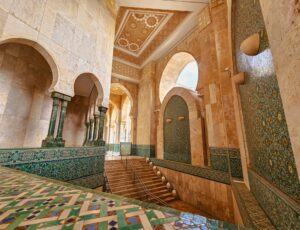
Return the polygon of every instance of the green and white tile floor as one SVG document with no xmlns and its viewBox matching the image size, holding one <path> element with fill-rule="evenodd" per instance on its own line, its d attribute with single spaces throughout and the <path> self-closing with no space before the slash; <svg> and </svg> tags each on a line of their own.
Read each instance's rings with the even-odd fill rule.
<svg viewBox="0 0 300 230">
<path fill-rule="evenodd" d="M 240 227 L 219 221 L 208 219 L 204 217 L 187 213 L 183 213 L 176 210 L 142 202 L 109 194 L 96 192 L 92 190 L 45 178 L 11 169 L 0 167 L 0 229 L 88 229 L 108 229 L 112 230 L 117 229 L 220 229 L 241 229 Z"/>
</svg>

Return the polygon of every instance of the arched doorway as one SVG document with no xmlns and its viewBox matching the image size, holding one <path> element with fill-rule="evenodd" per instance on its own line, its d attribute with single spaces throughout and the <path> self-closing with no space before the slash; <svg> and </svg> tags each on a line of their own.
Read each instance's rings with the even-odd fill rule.
<svg viewBox="0 0 300 230">
<path fill-rule="evenodd" d="M 120 138 L 120 142 L 131 142 L 131 120 L 130 115 L 131 109 L 131 105 L 130 101 L 128 97 L 126 97 L 122 105 L 121 116 Z"/>
<path fill-rule="evenodd" d="M 20 43 L 15 43 L 19 40 L 15 39 L 1 44 L 0 49 L 1 60 L 0 65 L 0 85 L 1 91 L 0 114 L 1 119 L 0 124 L 0 148 L 32 147 L 40 147 L 42 141 L 47 134 L 51 114 L 52 100 L 49 89 L 53 81 L 53 74 L 52 69 L 49 64 L 40 52 L 36 49 L 29 45 Z M 51 57 L 48 53 L 48 59 Z M 54 71 L 57 73 L 57 69 Z"/>
<path fill-rule="evenodd" d="M 189 115 L 188 106 L 182 97 L 176 95 L 171 97 L 166 106 L 164 114 L 164 159 L 169 160 L 190 164 L 191 162 L 191 153 L 190 138 Z"/>
<path fill-rule="evenodd" d="M 97 78 L 93 74 L 89 73 L 83 73 L 78 76 L 75 81 L 74 85 L 74 89 L 75 95 L 69 103 L 67 110 L 65 121 L 65 127 L 63 133 L 63 135 L 66 141 L 66 146 L 79 146 L 86 145 L 90 142 L 92 143 L 98 139 L 99 115 L 98 103 L 99 99 L 99 95 L 102 96 L 103 92 L 99 92 L 102 88 Z"/>
</svg>

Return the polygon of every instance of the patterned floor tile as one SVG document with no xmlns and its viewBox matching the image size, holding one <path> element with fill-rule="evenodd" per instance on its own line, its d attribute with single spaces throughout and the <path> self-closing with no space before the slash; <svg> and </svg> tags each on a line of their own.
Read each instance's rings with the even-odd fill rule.
<svg viewBox="0 0 300 230">
<path fill-rule="evenodd" d="M 0 229 L 66 229 L 107 230 L 126 229 L 130 230 L 137 229 L 162 229 L 166 230 L 173 229 L 220 229 L 225 223 L 189 213 L 181 213 L 175 210 L 116 196 L 74 186 L 69 184 L 48 179 L 6 168 L 0 166 Z M 227 224 L 232 229 L 238 229 L 236 226 Z"/>
</svg>

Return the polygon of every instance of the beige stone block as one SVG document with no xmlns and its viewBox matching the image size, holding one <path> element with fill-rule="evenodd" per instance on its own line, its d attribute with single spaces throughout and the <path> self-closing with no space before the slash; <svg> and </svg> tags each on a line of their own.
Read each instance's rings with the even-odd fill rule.
<svg viewBox="0 0 300 230">
<path fill-rule="evenodd" d="M 14 0 L 12 5 L 11 7 L 11 11 L 12 15 L 13 15 L 32 28 L 36 30 L 39 30 L 41 23 L 44 11 L 46 0 L 25 0 L 27 1 L 21 0 Z"/>
<path fill-rule="evenodd" d="M 47 7 L 46 6 L 45 12 L 43 18 L 42 25 L 41 23 L 40 33 L 41 33 L 49 38 L 53 37 L 52 36 L 55 24 L 55 20 L 56 18 L 57 12 L 52 9 L 53 8 Z M 48 3 L 51 2 L 53 1 L 48 1 Z"/>
<path fill-rule="evenodd" d="M 38 32 L 18 19 L 11 15 L 9 15 L 6 22 L 5 26 L 2 33 L 4 37 L 14 37 L 18 38 L 18 37 L 30 39 L 34 41 L 37 39 L 38 33 Z"/>
<path fill-rule="evenodd" d="M 0 8 L 0 35 L 2 35 L 7 19 L 8 15 L 8 13 Z"/>
<path fill-rule="evenodd" d="M 71 51 L 73 40 L 75 30 L 75 26 L 69 21 L 60 14 L 56 14 L 56 15 L 54 27 L 52 35 L 52 38 L 56 43 L 70 51 Z"/>
<path fill-rule="evenodd" d="M 53 11 L 61 14 L 65 17 L 72 21 L 76 21 L 78 14 L 79 1 L 77 0 L 47 0 L 47 4 L 46 6 L 47 8 L 51 8 Z"/>
<path fill-rule="evenodd" d="M 0 3 L 0 8 L 1 8 L 7 12 L 9 12 L 9 11 L 11 7 L 11 3 L 12 5 L 13 0 L 1 0 Z"/>
</svg>

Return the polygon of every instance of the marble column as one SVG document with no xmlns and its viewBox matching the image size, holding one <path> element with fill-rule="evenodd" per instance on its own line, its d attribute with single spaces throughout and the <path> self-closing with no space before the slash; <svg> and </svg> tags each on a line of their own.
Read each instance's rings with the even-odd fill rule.
<svg viewBox="0 0 300 230">
<path fill-rule="evenodd" d="M 99 114 L 94 114 L 94 126 L 93 141 L 96 142 L 97 140 L 97 136 L 99 128 L 99 124 L 100 116 Z"/>
<path fill-rule="evenodd" d="M 62 136 L 64 124 L 65 117 L 68 103 L 68 101 L 64 100 L 62 100 L 61 107 L 60 117 L 59 122 L 57 134 L 55 141 L 56 141 L 58 147 L 64 147 L 65 145 L 65 140 L 63 140 Z"/>
<path fill-rule="evenodd" d="M 85 123 L 86 127 L 85 139 L 83 143 L 83 146 L 86 146 L 88 142 L 89 138 L 89 133 L 90 125 L 88 121 Z"/>
<path fill-rule="evenodd" d="M 108 108 L 101 106 L 99 108 L 100 115 L 99 119 L 100 117 L 99 126 L 98 133 L 97 146 L 104 146 L 105 144 L 105 142 L 103 138 L 104 127 L 105 119 L 105 115 L 107 111 Z"/>
<path fill-rule="evenodd" d="M 52 147 L 56 146 L 55 140 L 54 137 L 55 125 L 56 127 L 57 114 L 59 106 L 59 98 L 55 97 L 53 97 L 53 105 L 50 120 L 48 132 L 46 139 L 42 141 L 42 147 Z"/>
<path fill-rule="evenodd" d="M 93 136 L 93 129 L 94 119 L 92 118 L 90 118 L 89 127 L 89 132 L 88 145 L 91 145 L 92 144 Z"/>
</svg>

